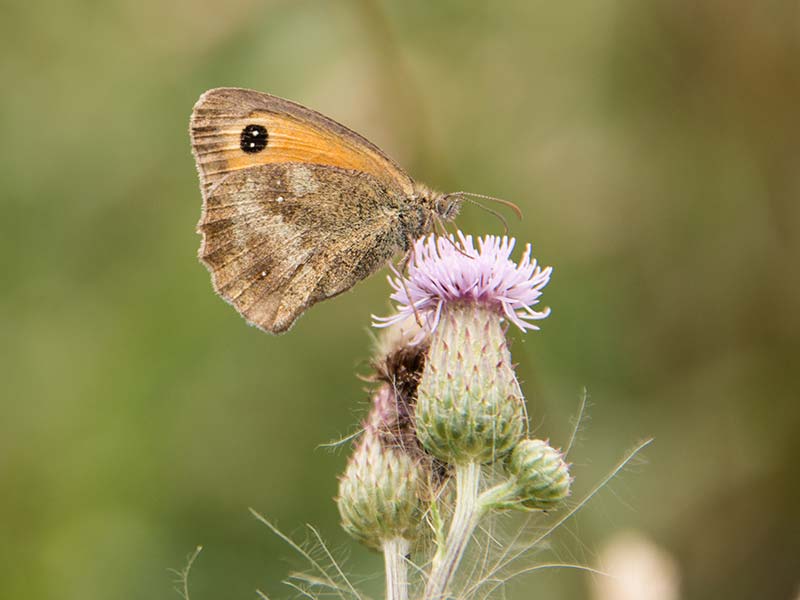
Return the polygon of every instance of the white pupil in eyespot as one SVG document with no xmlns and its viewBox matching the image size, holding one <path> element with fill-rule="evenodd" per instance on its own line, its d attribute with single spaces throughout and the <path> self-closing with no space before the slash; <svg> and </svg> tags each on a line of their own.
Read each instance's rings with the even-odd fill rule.
<svg viewBox="0 0 800 600">
<path fill-rule="evenodd" d="M 255 124 L 249 124 L 241 131 L 240 140 L 240 148 L 245 152 L 250 154 L 260 152 L 267 146 L 269 137 L 267 130 L 263 126 Z"/>
</svg>

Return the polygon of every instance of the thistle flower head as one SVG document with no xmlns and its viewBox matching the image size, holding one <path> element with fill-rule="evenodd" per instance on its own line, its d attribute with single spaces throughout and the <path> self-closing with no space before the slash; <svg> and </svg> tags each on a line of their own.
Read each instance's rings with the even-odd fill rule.
<svg viewBox="0 0 800 600">
<path fill-rule="evenodd" d="M 548 283 L 552 272 L 552 267 L 541 268 L 531 256 L 531 245 L 527 244 L 519 264 L 509 259 L 516 243 L 516 239 L 489 235 L 477 239 L 477 250 L 471 236 L 458 231 L 457 238 L 431 235 L 415 242 L 406 278 L 395 270 L 389 281 L 394 290 L 391 297 L 397 304 L 397 314 L 387 317 L 374 317 L 373 326 L 385 327 L 402 321 L 416 313 L 422 316 L 431 332 L 437 328 L 444 306 L 448 303 L 475 303 L 497 311 L 523 331 L 539 328 L 532 322 L 548 317 L 550 310 L 536 311 L 531 308 L 538 303 L 542 288 Z"/>
</svg>

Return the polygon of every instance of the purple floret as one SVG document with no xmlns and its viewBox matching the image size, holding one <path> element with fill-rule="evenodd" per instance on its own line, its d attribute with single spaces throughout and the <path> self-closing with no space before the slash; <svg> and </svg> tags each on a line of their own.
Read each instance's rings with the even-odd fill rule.
<svg viewBox="0 0 800 600">
<path fill-rule="evenodd" d="M 477 239 L 478 247 L 476 251 L 472 236 L 457 231 L 457 239 L 431 235 L 416 241 L 408 269 L 408 275 L 404 277 L 392 267 L 394 274 L 387 279 L 394 290 L 390 298 L 397 303 L 397 313 L 388 317 L 373 317 L 374 327 L 384 327 L 401 322 L 417 313 L 422 317 L 430 333 L 437 327 L 443 307 L 448 303 L 474 303 L 496 309 L 523 331 L 540 329 L 531 322 L 546 318 L 550 312 L 549 307 L 540 312 L 533 310 L 550 278 L 553 267 L 541 268 L 531 256 L 531 245 L 527 244 L 519 264 L 509 259 L 517 240 L 503 236 L 486 236 Z"/>
</svg>

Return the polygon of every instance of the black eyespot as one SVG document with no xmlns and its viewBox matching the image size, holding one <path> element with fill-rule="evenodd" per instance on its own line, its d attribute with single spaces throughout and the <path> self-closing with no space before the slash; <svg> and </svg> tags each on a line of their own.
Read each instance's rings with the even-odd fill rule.
<svg viewBox="0 0 800 600">
<path fill-rule="evenodd" d="M 266 147 L 268 139 L 268 134 L 266 128 L 260 125 L 250 124 L 242 130 L 240 138 L 240 146 L 243 151 L 247 153 L 258 153 Z"/>
</svg>

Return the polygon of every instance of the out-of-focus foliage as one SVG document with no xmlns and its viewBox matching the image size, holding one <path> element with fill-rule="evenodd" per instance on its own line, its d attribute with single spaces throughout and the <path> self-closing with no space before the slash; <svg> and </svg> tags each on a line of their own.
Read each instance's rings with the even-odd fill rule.
<svg viewBox="0 0 800 600">
<path fill-rule="evenodd" d="M 281 576 L 297 565 L 286 547 L 247 513 L 251 505 L 289 531 L 313 521 L 334 545 L 352 547 L 349 565 L 360 573 L 379 572 L 380 558 L 350 544 L 338 527 L 333 497 L 345 457 L 315 447 L 352 429 L 367 397 L 354 374 L 369 356 L 369 314 L 388 312 L 388 286 L 380 275 L 309 312 L 289 334 L 275 339 L 249 327 L 212 292 L 207 274 L 195 259 L 200 198 L 187 135 L 189 111 L 202 90 L 223 85 L 251 87 L 301 101 L 365 133 L 430 186 L 486 193 L 516 200 L 526 214 L 511 230 L 556 270 L 543 301 L 554 309 L 540 332 L 517 338 L 513 349 L 537 435 L 565 445 L 582 386 L 591 390 L 591 418 L 572 457 L 577 494 L 602 476 L 627 447 L 643 436 L 655 436 L 645 464 L 626 472 L 556 536 L 554 552 L 564 561 L 591 564 L 604 541 L 621 529 L 639 528 L 676 559 L 685 599 L 791 598 L 800 580 L 798 344 L 800 337 L 800 162 L 800 19 L 796 2 L 581 0 L 574 2 L 300 2 L 111 0 L 107 2 L 35 0 L 6 4 L 0 24 L 2 183 L 0 323 L 2 378 L 0 433 L 0 598 L 174 598 L 168 567 L 179 567 L 197 543 L 205 545 L 190 580 L 194 599 L 252 597 L 256 586 L 276 594 Z M 509 598 L 587 598 L 591 589 L 586 575 L 573 570 L 534 573 L 509 588 Z M 458 224 L 471 233 L 499 232 L 501 226 L 478 208 L 467 207 Z"/>
</svg>

